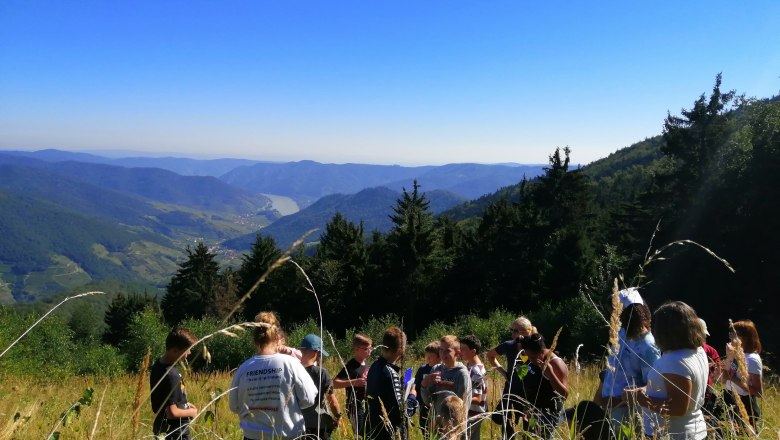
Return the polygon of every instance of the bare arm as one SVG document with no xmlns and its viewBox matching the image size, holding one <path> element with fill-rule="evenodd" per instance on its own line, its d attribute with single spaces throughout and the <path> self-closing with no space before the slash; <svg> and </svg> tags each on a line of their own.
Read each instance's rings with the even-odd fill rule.
<svg viewBox="0 0 780 440">
<path fill-rule="evenodd" d="M 681 416 L 687 414 L 690 402 L 690 395 L 692 392 L 692 381 L 682 376 L 671 374 L 664 374 L 663 376 L 667 392 L 667 398 L 655 398 L 647 396 L 645 387 L 632 390 L 628 390 L 623 394 L 628 394 L 625 400 L 629 401 L 633 401 L 631 394 L 635 395 L 637 404 L 658 413 L 662 413 L 671 416 Z"/>
<path fill-rule="evenodd" d="M 498 360 L 499 355 L 494 347 L 487 353 L 486 358 L 489 364 L 493 366 L 497 370 L 502 373 L 506 378 L 507 372 Z"/>
<path fill-rule="evenodd" d="M 352 388 L 365 388 L 366 384 L 366 379 L 362 378 L 349 379 L 345 379 L 333 378 L 333 389 Z"/>
<path fill-rule="evenodd" d="M 569 393 L 568 384 L 568 368 L 561 358 L 555 358 L 550 361 L 548 366 L 543 373 L 550 382 L 554 390 L 564 397 L 567 397 Z"/>
<path fill-rule="evenodd" d="M 175 404 L 170 404 L 167 409 L 167 417 L 172 419 L 181 418 L 195 417 L 198 412 L 197 408 L 191 404 L 188 405 L 188 408 L 182 409 L 178 408 Z"/>
<path fill-rule="evenodd" d="M 328 393 L 326 396 L 326 400 L 333 415 L 338 417 L 341 415 L 341 411 L 339 403 L 336 397 L 335 393 Z"/>
</svg>

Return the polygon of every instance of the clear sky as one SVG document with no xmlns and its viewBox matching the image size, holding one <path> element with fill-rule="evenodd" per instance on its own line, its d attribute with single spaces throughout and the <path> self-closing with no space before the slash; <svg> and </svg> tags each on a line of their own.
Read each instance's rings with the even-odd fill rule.
<svg viewBox="0 0 780 440">
<path fill-rule="evenodd" d="M 716 74 L 722 71 L 724 88 L 764 98 L 780 93 L 780 3 L 776 1 L 459 1 L 455 0 L 377 1 L 213 1 L 128 0 L 70 1 L 1 0 L 0 5 L 0 149 L 126 150 L 273 160 L 417 164 L 521 162 L 544 163 L 556 146 L 571 146 L 575 162 L 586 163 L 660 132 L 667 110 L 677 113 L 711 88 Z"/>
</svg>

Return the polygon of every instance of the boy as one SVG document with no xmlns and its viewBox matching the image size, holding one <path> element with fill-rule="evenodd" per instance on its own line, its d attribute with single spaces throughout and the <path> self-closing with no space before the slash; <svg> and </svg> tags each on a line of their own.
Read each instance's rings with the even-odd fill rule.
<svg viewBox="0 0 780 440">
<path fill-rule="evenodd" d="M 302 353 L 301 364 L 309 374 L 317 388 L 317 404 L 302 409 L 307 434 L 313 435 L 322 440 L 328 440 L 332 431 L 337 427 L 341 414 L 340 407 L 333 390 L 331 376 L 326 370 L 315 364 L 321 364 L 322 357 L 330 355 L 322 347 L 322 342 L 320 337 L 314 334 L 308 334 L 303 339 L 299 349 Z M 333 418 L 328 413 L 327 406 L 333 412 Z"/>
<path fill-rule="evenodd" d="M 390 327 L 385 332 L 382 339 L 383 348 L 381 357 L 371 365 L 367 377 L 366 389 L 368 408 L 366 438 L 372 440 L 408 440 L 406 409 L 401 407 L 404 397 L 403 381 L 399 373 L 401 367 L 396 364 L 404 354 L 406 349 L 406 335 L 399 327 Z"/>
<path fill-rule="evenodd" d="M 422 381 L 425 375 L 430 374 L 433 368 L 441 362 L 439 355 L 440 342 L 438 340 L 432 342 L 426 346 L 424 350 L 425 354 L 425 364 L 419 367 L 415 375 L 415 385 L 414 390 L 415 396 L 422 391 Z M 422 432 L 424 438 L 428 438 L 428 418 L 430 406 L 425 404 L 420 405 L 419 426 Z"/>
<path fill-rule="evenodd" d="M 468 370 L 472 386 L 472 398 L 468 410 L 468 416 L 470 420 L 468 426 L 468 438 L 471 440 L 480 440 L 480 427 L 483 420 L 483 415 L 487 409 L 486 405 L 487 392 L 486 369 L 478 354 L 481 350 L 481 342 L 473 335 L 469 335 L 460 339 L 461 350 L 460 354 L 465 363 Z"/>
<path fill-rule="evenodd" d="M 189 356 L 191 348 L 198 339 L 185 328 L 174 328 L 166 338 L 166 350 L 163 356 L 153 363 L 150 375 L 151 403 L 155 416 L 153 424 L 153 431 L 156 436 L 165 435 L 165 439 L 190 440 L 188 424 L 191 418 L 196 416 L 198 412 L 197 408 L 188 402 L 185 385 L 175 363 Z"/>
<path fill-rule="evenodd" d="M 334 389 L 346 388 L 346 405 L 349 418 L 353 429 L 354 436 L 357 440 L 363 435 L 365 429 L 366 409 L 365 403 L 366 393 L 366 379 L 368 371 L 368 367 L 365 361 L 369 358 L 372 348 L 372 340 L 368 336 L 360 334 L 355 334 L 353 338 L 353 358 L 349 360 L 337 375 L 333 382 Z"/>
<path fill-rule="evenodd" d="M 462 401 L 463 410 L 462 419 L 466 418 L 467 407 L 466 403 L 471 401 L 471 383 L 468 370 L 462 363 L 457 361 L 460 351 L 460 344 L 458 338 L 453 335 L 446 335 L 440 339 L 439 355 L 441 359 L 441 363 L 433 368 L 431 373 L 425 376 L 422 382 L 422 389 L 421 393 L 424 403 L 431 405 L 436 417 L 448 414 L 447 398 L 454 395 Z M 452 422 L 452 420 L 442 420 L 443 423 Z"/>
</svg>

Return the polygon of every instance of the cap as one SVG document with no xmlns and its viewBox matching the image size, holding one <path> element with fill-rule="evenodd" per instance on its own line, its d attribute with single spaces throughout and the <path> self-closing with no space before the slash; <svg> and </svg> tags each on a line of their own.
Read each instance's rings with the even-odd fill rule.
<svg viewBox="0 0 780 440">
<path fill-rule="evenodd" d="M 706 322 L 701 318 L 698 318 L 699 322 L 706 336 L 710 336 L 710 334 L 708 331 Z"/>
<path fill-rule="evenodd" d="M 644 304 L 643 299 L 639 293 L 638 289 L 634 287 L 629 287 L 629 288 L 622 290 L 618 292 L 619 299 L 621 302 L 624 308 L 630 305 L 635 303 Z"/>
<path fill-rule="evenodd" d="M 329 356 L 329 353 L 322 348 L 322 341 L 320 337 L 314 334 L 307 334 L 303 339 L 300 345 L 299 350 L 307 350 L 320 351 L 323 356 Z"/>
</svg>

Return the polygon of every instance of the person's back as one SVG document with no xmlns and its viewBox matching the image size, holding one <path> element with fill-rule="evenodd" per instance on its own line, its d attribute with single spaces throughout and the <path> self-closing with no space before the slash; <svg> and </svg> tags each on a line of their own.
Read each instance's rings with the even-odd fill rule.
<svg viewBox="0 0 780 440">
<path fill-rule="evenodd" d="M 154 435 L 166 435 L 166 439 L 178 439 L 185 440 L 189 439 L 189 423 L 192 417 L 197 416 L 197 408 L 188 402 L 185 384 L 179 371 L 175 366 L 176 361 L 189 356 L 190 347 L 195 343 L 196 339 L 190 332 L 182 328 L 176 328 L 170 332 L 166 339 L 166 353 L 154 363 L 150 372 L 151 405 L 155 415 L 153 426 Z"/>
<path fill-rule="evenodd" d="M 394 439 L 407 440 L 408 436 L 405 409 L 401 406 L 404 399 L 403 381 L 399 374 L 400 367 L 395 364 L 404 353 L 406 344 L 406 336 L 398 327 L 391 327 L 385 331 L 382 342 L 385 347 L 382 356 L 372 364 L 368 372 L 366 388 L 368 407 L 366 439 L 387 440 Z"/>
<path fill-rule="evenodd" d="M 255 328 L 254 340 L 257 354 L 243 363 L 237 370 L 232 381 L 229 397 L 229 406 L 231 411 L 238 414 L 244 438 L 254 440 L 274 438 L 279 439 L 300 437 L 305 431 L 305 424 L 301 410 L 316 403 L 317 390 L 311 378 L 299 361 L 292 357 L 277 352 L 279 321 L 272 312 L 262 312 L 254 319 L 263 325 Z"/>
</svg>

